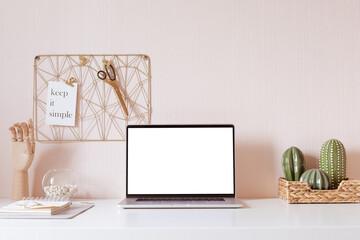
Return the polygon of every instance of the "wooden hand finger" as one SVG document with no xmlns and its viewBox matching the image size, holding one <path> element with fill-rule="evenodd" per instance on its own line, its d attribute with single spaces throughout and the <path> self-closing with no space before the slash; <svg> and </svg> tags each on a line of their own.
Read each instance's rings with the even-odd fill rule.
<svg viewBox="0 0 360 240">
<path fill-rule="evenodd" d="M 23 142 L 23 131 L 21 126 L 20 123 L 16 123 L 15 125 L 14 123 L 14 127 L 16 127 L 17 131 L 18 140 L 19 142 Z"/>
<path fill-rule="evenodd" d="M 31 146 L 33 154 L 35 151 L 35 147 L 34 132 L 34 127 L 32 119 L 30 118 L 28 121 L 29 137 L 29 139 Z"/>
<path fill-rule="evenodd" d="M 9 129 L 11 133 L 11 140 L 14 142 L 18 141 L 17 140 L 16 131 L 14 127 L 12 125 Z"/>
<path fill-rule="evenodd" d="M 24 122 L 22 122 L 21 125 L 23 131 L 24 137 L 24 139 L 29 136 L 29 132 L 28 125 Z"/>
<path fill-rule="evenodd" d="M 33 153 L 31 144 L 28 135 L 26 138 L 25 136 L 24 142 L 26 143 L 26 147 L 25 151 L 27 154 L 31 154 Z"/>
</svg>

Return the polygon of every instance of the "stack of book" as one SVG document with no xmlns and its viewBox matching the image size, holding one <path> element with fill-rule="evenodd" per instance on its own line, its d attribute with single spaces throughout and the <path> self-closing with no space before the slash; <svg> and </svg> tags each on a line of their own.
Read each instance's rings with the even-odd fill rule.
<svg viewBox="0 0 360 240">
<path fill-rule="evenodd" d="M 28 199 L 17 201 L 6 206 L 0 208 L 0 214 L 13 215 L 54 215 L 59 213 L 65 210 L 70 208 L 71 202 L 70 200 L 63 201 L 55 199 L 49 198 L 45 198 L 41 199 Z"/>
</svg>

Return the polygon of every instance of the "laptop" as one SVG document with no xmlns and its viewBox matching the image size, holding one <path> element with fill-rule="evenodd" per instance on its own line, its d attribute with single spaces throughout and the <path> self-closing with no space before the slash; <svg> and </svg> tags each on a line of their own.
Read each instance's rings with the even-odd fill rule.
<svg viewBox="0 0 360 240">
<path fill-rule="evenodd" d="M 122 208 L 238 208 L 243 206 L 235 197 L 235 172 L 234 125 L 130 125 L 127 126 L 126 145 L 126 198 L 118 204 Z"/>
</svg>

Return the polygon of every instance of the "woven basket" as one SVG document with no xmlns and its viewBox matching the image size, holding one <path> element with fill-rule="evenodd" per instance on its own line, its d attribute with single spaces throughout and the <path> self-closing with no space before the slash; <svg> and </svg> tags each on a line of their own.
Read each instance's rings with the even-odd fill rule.
<svg viewBox="0 0 360 240">
<path fill-rule="evenodd" d="M 280 198 L 291 204 L 296 203 L 360 203 L 360 180 L 346 180 L 342 181 L 336 190 L 312 190 L 307 182 L 297 181 L 288 181 L 283 178 L 279 178 L 279 186 L 278 193 Z"/>
</svg>

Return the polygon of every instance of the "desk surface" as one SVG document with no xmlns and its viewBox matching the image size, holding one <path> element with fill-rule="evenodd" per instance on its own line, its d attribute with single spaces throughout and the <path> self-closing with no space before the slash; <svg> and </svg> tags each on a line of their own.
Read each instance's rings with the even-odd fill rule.
<svg viewBox="0 0 360 240">
<path fill-rule="evenodd" d="M 90 200 L 95 203 L 95 207 L 72 219 L 66 220 L 44 219 L 0 219 L 0 239 L 50 239 L 64 239 L 70 236 L 83 239 L 197 239 L 302 239 L 306 238 L 315 239 L 335 239 L 358 236 L 360 232 L 360 204 L 303 204 L 289 205 L 279 199 L 243 199 L 244 208 L 238 209 L 146 209 L 142 210 L 130 209 L 121 209 L 117 207 L 118 200 Z M 4 205 L 12 201 L 2 199 L 0 205 Z"/>
</svg>

